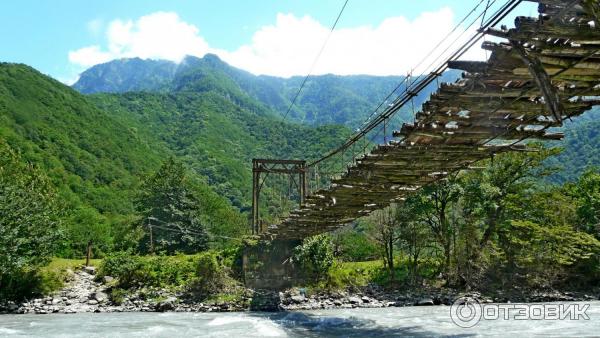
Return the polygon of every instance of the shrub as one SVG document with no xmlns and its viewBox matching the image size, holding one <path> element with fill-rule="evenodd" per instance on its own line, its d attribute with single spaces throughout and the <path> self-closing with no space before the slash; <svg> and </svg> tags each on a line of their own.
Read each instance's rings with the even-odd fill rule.
<svg viewBox="0 0 600 338">
<path fill-rule="evenodd" d="M 118 287 L 123 288 L 129 288 L 139 286 L 172 287 L 182 286 L 195 276 L 194 257 L 181 255 L 171 256 L 163 256 L 163 255 L 144 257 L 134 256 L 127 252 L 120 252 L 106 257 L 103 261 L 100 269 L 99 276 L 104 276 L 109 275 L 118 279 Z"/>
<path fill-rule="evenodd" d="M 131 255 L 129 252 L 119 252 L 106 256 L 103 260 L 99 270 L 99 277 L 110 276 L 118 278 L 118 285 L 121 287 L 128 288 L 134 285 L 139 278 L 142 267 L 141 260 L 136 256 Z"/>
<path fill-rule="evenodd" d="M 316 281 L 326 278 L 329 270 L 333 264 L 334 258 L 332 243 L 331 239 L 328 235 L 324 234 L 306 238 L 303 242 L 303 244 L 295 248 L 292 258 L 292 262 L 298 265 L 311 277 Z"/>
<path fill-rule="evenodd" d="M 215 252 L 209 251 L 198 255 L 195 262 L 196 266 L 196 276 L 190 284 L 191 291 L 195 293 L 198 298 L 204 298 L 215 295 L 220 293 L 232 291 L 237 285 L 236 281 L 230 276 L 230 268 L 223 266 L 221 259 Z"/>
</svg>

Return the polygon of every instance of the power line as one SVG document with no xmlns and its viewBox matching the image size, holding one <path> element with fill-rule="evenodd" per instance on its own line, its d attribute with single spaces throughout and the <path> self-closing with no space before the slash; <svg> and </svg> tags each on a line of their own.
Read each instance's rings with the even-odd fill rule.
<svg viewBox="0 0 600 338">
<path fill-rule="evenodd" d="M 183 230 L 179 228 L 176 224 L 163 221 L 154 217 L 147 217 L 147 220 L 152 221 L 156 221 L 161 223 L 165 225 L 152 224 L 148 223 L 147 226 L 151 227 L 165 230 L 182 234 L 190 234 L 200 236 L 205 236 L 209 237 L 236 240 L 242 240 L 242 238 L 238 238 L 219 235 L 216 235 L 208 232 L 202 233 L 195 231 L 187 229 Z"/>
<path fill-rule="evenodd" d="M 335 21 L 330 30 L 326 39 L 322 45 L 307 74 L 289 106 L 283 118 L 282 122 L 286 120 L 287 117 L 299 96 L 308 79 L 313 71 L 315 66 L 317 62 L 324 50 L 339 20 L 347 5 L 349 0 L 346 0 L 339 13 Z"/>
<path fill-rule="evenodd" d="M 418 64 L 412 68 L 413 70 L 418 68 L 449 38 L 454 34 L 459 27 L 474 13 L 485 0 L 480 0 L 470 12 L 445 36 L 428 52 L 426 56 L 422 58 Z M 359 129 L 360 130 L 363 126 L 369 122 L 369 121 L 387 101 L 391 97 L 398 91 L 404 83 L 404 93 L 408 90 L 409 85 L 411 85 L 417 80 L 415 79 L 409 83 L 407 83 L 411 80 L 411 76 L 407 76 L 381 101 L 373 111 L 367 118 L 363 123 Z M 485 10 L 486 10 L 497 0 L 493 0 L 492 4 L 489 3 L 489 0 Z M 468 28 L 461 33 L 461 37 L 462 35 Z M 451 45 L 457 41 L 455 40 Z M 432 66 L 430 65 L 428 68 Z"/>
</svg>

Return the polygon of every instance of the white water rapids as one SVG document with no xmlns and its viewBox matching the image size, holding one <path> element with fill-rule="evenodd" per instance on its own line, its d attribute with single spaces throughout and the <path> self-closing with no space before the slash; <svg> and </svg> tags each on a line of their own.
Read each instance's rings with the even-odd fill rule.
<svg viewBox="0 0 600 338">
<path fill-rule="evenodd" d="M 470 337 L 474 336 L 509 337 L 598 337 L 600 333 L 600 302 L 591 302 L 587 314 L 590 319 L 570 320 L 481 320 L 474 328 L 464 329 L 454 324 L 450 317 L 450 307 L 446 306 L 335 310 L 270 313 L 124 313 L 30 315 L 0 315 L 0 337 L 189 337 L 392 337 L 404 336 L 419 337 L 441 337 L 450 336 Z"/>
</svg>

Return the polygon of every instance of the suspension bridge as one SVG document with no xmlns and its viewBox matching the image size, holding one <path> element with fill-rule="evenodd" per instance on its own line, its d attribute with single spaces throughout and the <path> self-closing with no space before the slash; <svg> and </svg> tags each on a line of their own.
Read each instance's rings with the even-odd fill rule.
<svg viewBox="0 0 600 338">
<path fill-rule="evenodd" d="M 359 218 L 403 200 L 423 186 L 443 179 L 453 172 L 471 168 L 476 162 L 502 152 L 527 150 L 523 141 L 530 139 L 559 140 L 565 135 L 554 130 L 566 120 L 583 113 L 600 103 L 600 3 L 596 0 L 527 0 L 538 3 L 539 17 L 516 17 L 514 28 L 508 29 L 500 23 L 523 1 L 510 0 L 485 20 L 487 6 L 477 19 L 482 22 L 478 30 L 434 70 L 407 83 L 402 93 L 341 146 L 312 163 L 296 162 L 255 162 L 254 209 L 253 230 L 264 239 L 295 240 L 337 229 Z M 370 133 L 387 128 L 391 118 L 425 88 L 433 83 L 449 68 L 464 71 L 455 83 L 443 83 L 415 115 L 414 123 L 406 123 L 393 133 L 393 140 L 377 146 L 368 153 L 352 157 L 344 173 L 332 179 L 327 187 L 310 191 L 306 187 L 306 177 L 321 164 L 341 158 Z M 259 227 L 258 203 L 260 172 L 281 172 L 299 175 L 300 205 L 277 225 Z M 484 37 L 492 39 L 481 44 L 490 55 L 487 61 L 464 61 L 460 58 Z M 275 168 L 286 163 L 294 167 Z"/>
</svg>

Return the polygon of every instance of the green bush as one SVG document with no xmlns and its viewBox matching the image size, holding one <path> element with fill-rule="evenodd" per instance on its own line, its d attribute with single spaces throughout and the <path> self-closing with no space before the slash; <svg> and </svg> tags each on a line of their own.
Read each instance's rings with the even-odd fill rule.
<svg viewBox="0 0 600 338">
<path fill-rule="evenodd" d="M 134 285 L 139 278 L 139 274 L 142 268 L 142 264 L 140 258 L 128 252 L 118 252 L 113 254 L 112 254 L 105 257 L 100 267 L 98 275 L 101 277 L 106 276 L 110 276 L 118 278 L 118 285 L 125 288 L 128 288 Z"/>
<path fill-rule="evenodd" d="M 295 264 L 299 265 L 308 275 L 316 281 L 322 280 L 327 277 L 327 273 L 333 264 L 334 260 L 333 248 L 331 238 L 326 234 L 306 238 L 303 242 L 303 244 L 295 248 L 291 261 Z"/>
<path fill-rule="evenodd" d="M 196 266 L 196 276 L 190 284 L 191 289 L 199 298 L 204 298 L 226 291 L 236 284 L 234 280 L 229 275 L 229 268 L 223 266 L 221 259 L 218 254 L 212 251 L 209 251 L 198 255 L 195 262 Z"/>
<path fill-rule="evenodd" d="M 194 256 L 177 255 L 175 256 L 163 256 L 163 255 L 143 257 L 131 255 L 129 252 L 121 252 L 108 256 L 104 259 L 99 272 L 100 277 L 109 275 L 118 279 L 117 286 L 120 288 L 130 288 L 140 286 L 169 287 L 176 287 L 184 285 L 195 276 Z"/>
</svg>

